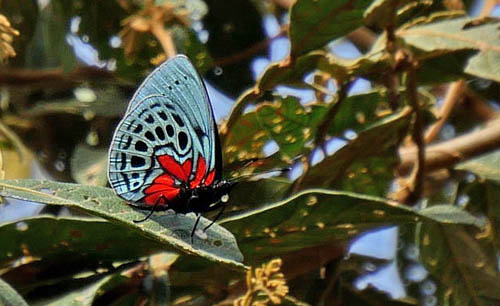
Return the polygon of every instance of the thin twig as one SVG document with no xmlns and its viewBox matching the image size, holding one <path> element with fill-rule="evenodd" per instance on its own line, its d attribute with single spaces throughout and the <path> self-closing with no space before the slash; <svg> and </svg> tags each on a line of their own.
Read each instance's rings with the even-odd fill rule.
<svg viewBox="0 0 500 306">
<path fill-rule="evenodd" d="M 489 16 L 494 8 L 495 8 L 495 6 L 499 4 L 499 1 L 497 0 L 485 0 L 482 8 L 480 13 L 478 17 L 481 18 L 483 18 Z"/>
<path fill-rule="evenodd" d="M 288 193 L 289 195 L 294 194 L 300 191 L 302 186 L 302 183 L 306 175 L 310 168 L 310 162 L 308 157 L 306 156 L 302 156 L 301 159 L 302 167 L 303 167 L 302 171 L 302 175 L 298 178 L 296 179 L 291 188 L 290 188 Z"/>
<path fill-rule="evenodd" d="M 261 51 L 266 49 L 271 43 L 275 39 L 283 36 L 287 33 L 288 29 L 288 25 L 283 25 L 281 28 L 279 33 L 272 37 L 267 38 L 247 48 L 241 52 L 234 54 L 221 58 L 216 59 L 214 63 L 214 67 L 224 67 L 232 64 L 237 63 L 247 58 L 249 58 Z"/>
<path fill-rule="evenodd" d="M 338 91 L 336 100 L 325 115 L 323 121 L 319 124 L 314 142 L 317 146 L 324 142 L 324 140 L 335 118 L 336 113 L 337 113 L 346 97 L 353 83 L 353 80 L 351 80 L 343 84 L 342 84 Z"/>
<path fill-rule="evenodd" d="M 482 129 L 471 132 L 462 136 L 456 137 L 450 140 L 441 142 L 427 147 L 425 151 L 425 170 L 429 172 L 444 168 L 450 168 L 460 162 L 468 159 L 491 151 L 496 149 L 500 149 L 500 119 L 495 119 L 490 122 Z M 417 150 L 414 146 L 409 148 L 401 148 L 400 153 L 401 163 L 398 170 L 402 174 L 407 173 L 411 167 L 417 160 Z"/>
<path fill-rule="evenodd" d="M 105 79 L 116 79 L 112 72 L 94 67 L 78 67 L 69 72 L 64 72 L 62 68 L 55 68 L 39 70 L 29 69 L 21 69 L 5 68 L 0 71 L 0 84 L 12 86 L 21 86 L 39 84 L 45 87 L 56 85 L 60 87 L 69 86 L 82 81 Z"/>
<path fill-rule="evenodd" d="M 432 126 L 428 128 L 425 134 L 425 143 L 427 144 L 431 142 L 438 134 L 441 129 L 447 121 L 453 109 L 457 103 L 463 96 L 464 92 L 466 88 L 466 83 L 464 80 L 460 80 L 451 84 L 448 89 L 442 106 L 440 110 L 439 120 L 432 125 Z"/>
<path fill-rule="evenodd" d="M 0 120 L 0 133 L 8 140 L 9 140 L 18 153 L 20 162 L 22 163 L 26 162 L 29 158 L 30 153 L 29 149 L 25 146 L 20 137 L 2 122 Z"/>
<path fill-rule="evenodd" d="M 410 178 L 410 192 L 408 200 L 411 204 L 419 200 L 423 190 L 425 167 L 425 144 L 423 134 L 423 129 L 424 129 L 422 116 L 418 102 L 418 95 L 416 77 L 416 64 L 410 58 L 409 65 L 410 63 L 407 75 L 407 82 L 406 86 L 408 99 L 415 115 L 415 119 L 411 135 L 413 140 L 417 147 L 417 160 L 414 166 L 413 174 Z"/>
</svg>

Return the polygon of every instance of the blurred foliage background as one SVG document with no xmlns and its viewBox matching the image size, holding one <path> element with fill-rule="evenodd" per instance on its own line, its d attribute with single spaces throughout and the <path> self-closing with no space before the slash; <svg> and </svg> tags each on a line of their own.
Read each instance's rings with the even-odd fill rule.
<svg viewBox="0 0 500 306">
<path fill-rule="evenodd" d="M 273 305 L 500 305 L 500 121 L 499 117 L 500 37 L 497 1 L 366 0 L 110 0 L 106 1 L 32 0 L 4 0 L 0 2 L 0 128 L 1 167 L 0 194 L 5 198 L 0 208 L 0 302 L 7 305 Z M 195 216 L 159 213 L 140 225 L 132 222 L 144 214 L 128 206 L 106 186 L 107 151 L 113 132 L 137 86 L 158 64 L 177 53 L 187 54 L 207 83 L 219 126 L 226 177 L 290 166 L 290 173 L 243 182 L 231 193 L 230 204 L 221 221 L 191 243 L 189 235 Z M 242 171 L 242 160 L 262 158 Z M 210 214 L 200 222 L 209 225 Z"/>
</svg>

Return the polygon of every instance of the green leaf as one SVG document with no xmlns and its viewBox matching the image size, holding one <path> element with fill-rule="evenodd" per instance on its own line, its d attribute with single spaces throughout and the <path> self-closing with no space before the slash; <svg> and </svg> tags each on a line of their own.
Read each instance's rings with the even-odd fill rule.
<svg viewBox="0 0 500 306">
<path fill-rule="evenodd" d="M 65 262 L 64 258 L 77 258 L 84 257 L 87 262 L 109 262 L 123 260 L 131 260 L 144 256 L 148 256 L 164 250 L 165 246 L 156 240 L 146 237 L 135 231 L 127 230 L 129 226 L 123 226 L 99 219 L 68 217 L 36 216 L 0 225 L 0 230 L 3 234 L 0 238 L 2 249 L 0 253 L 0 266 L 5 267 L 8 263 L 25 256 L 27 251 L 30 256 L 56 261 L 60 260 Z"/>
<path fill-rule="evenodd" d="M 128 282 L 132 283 L 131 277 L 124 275 L 123 271 L 118 271 L 118 272 L 100 277 L 92 282 L 90 276 L 89 279 L 90 283 L 74 288 L 69 287 L 61 294 L 41 301 L 37 301 L 37 304 L 56 306 L 59 305 L 63 306 L 66 305 L 78 306 L 91 305 L 103 294 L 108 292 L 115 287 Z M 85 279 L 75 280 L 75 282 L 83 282 Z"/>
<path fill-rule="evenodd" d="M 496 151 L 482 155 L 482 156 L 468 160 L 459 164 L 455 166 L 455 169 L 469 171 L 483 178 L 500 182 L 500 151 L 498 150 Z"/>
<path fill-rule="evenodd" d="M 497 265 L 497 254 L 492 253 L 488 248 L 483 246 L 483 241 L 474 237 L 477 233 L 468 231 L 464 226 L 456 225 L 448 225 L 424 222 L 416 236 L 419 242 L 420 256 L 421 261 L 432 276 L 438 283 L 436 296 L 440 305 L 446 304 L 453 305 L 498 305 L 500 301 L 500 278 Z"/>
<path fill-rule="evenodd" d="M 291 183 L 289 180 L 282 178 L 271 178 L 269 179 L 262 179 L 255 181 L 249 181 L 243 182 L 235 186 L 231 193 L 228 205 L 232 211 L 237 211 L 245 209 L 258 207 L 264 203 L 274 202 L 283 199 L 290 187 Z"/>
<path fill-rule="evenodd" d="M 366 93 L 346 97 L 335 114 L 335 118 L 324 118 L 330 108 L 334 107 L 334 103 L 327 104 L 315 103 L 301 105 L 296 97 L 277 98 L 274 102 L 261 103 L 256 109 L 245 114 L 238 120 L 236 120 L 230 132 L 226 136 L 225 157 L 229 163 L 262 154 L 263 148 L 269 140 L 275 141 L 280 149 L 277 155 L 284 160 L 290 161 L 295 156 L 309 153 L 312 148 L 310 143 L 316 137 L 318 126 L 326 120 L 333 121 L 327 134 L 331 136 L 340 136 L 348 129 L 357 131 L 380 119 L 376 112 L 377 108 L 384 107 L 386 99 L 384 92 L 374 90 Z"/>
<path fill-rule="evenodd" d="M 427 24 L 420 24 L 400 29 L 396 33 L 405 43 L 414 47 L 425 54 L 425 57 L 436 56 L 446 53 L 463 50 L 476 50 L 480 52 L 470 58 L 464 72 L 480 77 L 497 81 L 500 81 L 500 39 L 498 32 L 499 21 L 495 19 L 481 21 L 466 17 L 450 20 L 438 21 Z"/>
<path fill-rule="evenodd" d="M 291 8 L 290 13 L 290 26 L 291 56 L 296 57 L 309 51 L 322 47 L 327 43 L 337 38 L 344 36 L 355 29 L 363 25 L 363 14 L 365 10 L 373 1 L 364 0 L 297 0 Z"/>
<path fill-rule="evenodd" d="M 474 217 L 466 211 L 456 206 L 452 205 L 435 205 L 419 210 L 419 213 L 431 219 L 438 221 L 442 223 L 457 224 L 465 224 L 474 225 L 479 228 L 482 228 L 486 226 L 486 222 L 479 218 Z"/>
<path fill-rule="evenodd" d="M 28 306 L 27 302 L 7 283 L 1 279 L 0 280 L 0 303 L 1 305 L 5 305 Z"/>
<path fill-rule="evenodd" d="M 267 141 L 274 140 L 280 148 L 279 154 L 283 155 L 283 158 L 290 159 L 297 155 L 304 150 L 304 143 L 310 140 L 312 135 L 311 130 L 322 116 L 326 110 L 324 106 L 312 104 L 308 105 L 307 109 L 299 103 L 298 99 L 294 97 L 289 97 L 277 100 L 273 103 L 266 103 L 259 105 L 255 111 L 245 114 L 238 123 L 233 128 L 228 136 L 226 151 L 230 162 L 244 157 L 246 152 L 250 153 L 247 158 L 253 157 L 260 153 Z"/>
<path fill-rule="evenodd" d="M 296 194 L 287 199 L 223 219 L 220 223 L 232 231 L 238 238 L 242 251 L 250 262 L 269 255 L 275 256 L 300 249 L 324 244 L 334 241 L 345 240 L 367 230 L 386 225 L 392 225 L 417 222 L 423 220 L 429 220 L 434 222 L 461 223 L 475 225 L 479 224 L 478 219 L 471 216 L 464 218 L 467 213 L 457 209 L 442 209 L 441 214 L 437 216 L 430 213 L 423 213 L 408 207 L 386 199 L 348 192 L 319 189 L 309 189 Z"/>
<path fill-rule="evenodd" d="M 147 221 L 136 225 L 132 220 L 142 219 L 148 212 L 135 209 L 128 205 L 121 199 L 115 195 L 111 189 L 102 187 L 95 187 L 73 184 L 34 180 L 1 180 L 0 185 L 0 195 L 28 201 L 54 205 L 60 205 L 77 208 L 87 213 L 105 218 L 114 223 L 124 226 L 164 245 L 173 250 L 180 251 L 187 254 L 196 255 L 215 262 L 221 263 L 237 269 L 246 268 L 241 262 L 243 259 L 233 235 L 225 229 L 215 224 L 206 231 L 206 239 L 199 238 L 196 234 L 192 245 L 190 236 L 196 217 L 192 214 L 176 214 L 171 211 L 155 214 Z M 203 228 L 209 225 L 211 221 L 201 217 L 199 228 Z"/>
<path fill-rule="evenodd" d="M 389 163 L 395 163 L 396 150 L 395 148 L 405 134 L 409 124 L 411 111 L 407 108 L 400 112 L 387 117 L 381 120 L 369 127 L 359 133 L 356 138 L 338 150 L 332 155 L 327 157 L 319 163 L 311 168 L 304 175 L 300 183 L 301 188 L 320 187 L 329 186 L 337 184 L 341 185 L 340 189 L 356 190 L 355 185 L 363 189 L 371 183 L 363 180 L 351 183 L 348 175 L 346 180 L 341 183 L 340 179 L 346 178 L 346 173 L 351 172 L 357 174 L 357 178 L 368 178 L 371 176 L 363 174 L 365 166 L 360 166 L 355 163 L 366 162 L 367 157 L 373 157 L 382 156 L 385 158 L 390 158 Z M 386 175 L 388 169 L 392 168 L 387 163 L 380 159 L 372 159 L 374 171 Z M 325 169 L 328 169 L 328 176 L 325 176 Z M 387 153 L 392 150 L 392 154 Z"/>
</svg>

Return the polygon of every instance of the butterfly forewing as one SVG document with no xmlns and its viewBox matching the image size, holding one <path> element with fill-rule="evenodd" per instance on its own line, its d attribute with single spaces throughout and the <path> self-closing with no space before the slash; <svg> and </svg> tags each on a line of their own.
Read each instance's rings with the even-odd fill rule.
<svg viewBox="0 0 500 306">
<path fill-rule="evenodd" d="M 203 84 L 195 69 L 185 56 L 177 56 L 160 65 L 142 84 L 132 99 L 125 115 L 117 128 L 111 144 L 108 175 L 112 187 L 118 195 L 131 202 L 141 204 L 146 199 L 147 206 L 158 200 L 158 195 L 146 198 L 147 193 L 158 187 L 156 183 L 174 180 L 174 184 L 205 181 L 209 183 L 220 180 L 220 150 L 217 130 L 211 107 Z M 164 190 L 163 194 L 175 196 L 174 190 Z"/>
</svg>

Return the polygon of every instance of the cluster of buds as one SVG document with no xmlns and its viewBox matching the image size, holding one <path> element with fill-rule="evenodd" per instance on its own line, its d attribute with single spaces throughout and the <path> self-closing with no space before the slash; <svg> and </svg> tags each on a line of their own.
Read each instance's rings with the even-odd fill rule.
<svg viewBox="0 0 500 306">
<path fill-rule="evenodd" d="M 12 27 L 8 19 L 4 15 L 0 14 L 0 61 L 4 63 L 7 58 L 16 56 L 16 52 L 12 46 L 13 36 L 18 36 L 20 32 L 13 28 Z"/>
<path fill-rule="evenodd" d="M 271 303 L 277 305 L 281 304 L 283 298 L 285 298 L 289 291 L 285 278 L 283 273 L 280 272 L 282 261 L 281 259 L 274 259 L 269 262 L 264 264 L 260 268 L 256 268 L 254 273 L 251 269 L 247 273 L 247 277 L 246 281 L 247 285 L 247 293 L 243 296 L 234 301 L 234 306 L 245 306 L 249 305 L 256 306 L 261 306 L 268 305 Z"/>
</svg>

